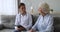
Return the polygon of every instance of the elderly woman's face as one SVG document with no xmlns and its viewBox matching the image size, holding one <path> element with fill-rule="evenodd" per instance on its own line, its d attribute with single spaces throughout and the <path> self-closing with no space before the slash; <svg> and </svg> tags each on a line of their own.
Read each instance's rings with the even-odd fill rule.
<svg viewBox="0 0 60 32">
<path fill-rule="evenodd" d="M 39 13 L 42 14 L 46 14 L 42 11 L 45 10 L 40 7 L 38 10 Z"/>
<path fill-rule="evenodd" d="M 39 8 L 38 10 L 40 14 L 48 14 L 50 9 L 48 4 L 46 3 L 42 3 Z"/>
</svg>

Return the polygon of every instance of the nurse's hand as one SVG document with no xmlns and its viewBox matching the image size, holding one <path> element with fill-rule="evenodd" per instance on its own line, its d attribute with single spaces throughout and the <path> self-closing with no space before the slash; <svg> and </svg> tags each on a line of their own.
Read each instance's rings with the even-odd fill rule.
<svg viewBox="0 0 60 32">
<path fill-rule="evenodd" d="M 17 30 L 21 30 L 21 29 L 17 27 Z"/>
<path fill-rule="evenodd" d="M 26 29 L 24 27 L 19 27 L 21 28 L 18 30 L 22 31 Z"/>
<path fill-rule="evenodd" d="M 19 27 L 21 28 L 16 27 L 16 30 L 19 30 L 22 31 L 26 29 L 23 27 Z"/>
<path fill-rule="evenodd" d="M 20 28 L 16 27 L 15 26 L 15 30 L 20 30 Z"/>
</svg>

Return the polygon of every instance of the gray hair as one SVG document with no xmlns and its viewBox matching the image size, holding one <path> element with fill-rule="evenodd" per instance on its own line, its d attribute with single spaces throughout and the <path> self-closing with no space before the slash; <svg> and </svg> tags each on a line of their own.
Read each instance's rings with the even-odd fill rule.
<svg viewBox="0 0 60 32">
<path fill-rule="evenodd" d="M 44 2 L 44 4 L 43 2 L 40 6 L 43 10 L 44 13 L 49 13 L 50 12 L 50 8 L 48 4 Z"/>
</svg>

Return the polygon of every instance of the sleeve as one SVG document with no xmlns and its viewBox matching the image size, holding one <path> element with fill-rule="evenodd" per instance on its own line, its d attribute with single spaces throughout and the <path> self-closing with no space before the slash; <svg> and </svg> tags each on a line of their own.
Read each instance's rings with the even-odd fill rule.
<svg viewBox="0 0 60 32">
<path fill-rule="evenodd" d="M 18 15 L 16 15 L 15 22 L 15 29 L 17 29 L 17 25 L 19 25 L 18 19 Z"/>
<path fill-rule="evenodd" d="M 15 21 L 15 25 L 19 25 L 18 19 L 18 15 L 16 15 Z"/>
<path fill-rule="evenodd" d="M 39 16 L 36 22 L 32 28 L 34 30 L 38 29 L 37 28 L 37 26 L 40 18 Z"/>
<path fill-rule="evenodd" d="M 24 27 L 28 30 L 32 27 L 32 16 L 30 14 L 28 17 L 29 21 L 28 19 L 29 23 L 27 26 Z"/>
<path fill-rule="evenodd" d="M 45 32 L 53 32 L 53 17 L 50 17 L 48 21 L 48 24 L 46 29 L 42 31 Z"/>
</svg>

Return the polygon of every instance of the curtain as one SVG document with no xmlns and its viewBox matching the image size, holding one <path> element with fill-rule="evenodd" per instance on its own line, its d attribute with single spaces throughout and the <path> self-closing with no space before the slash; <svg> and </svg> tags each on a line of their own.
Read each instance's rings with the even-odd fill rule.
<svg viewBox="0 0 60 32">
<path fill-rule="evenodd" d="M 18 0 L 0 0 L 0 15 L 16 15 L 18 11 Z"/>
</svg>

